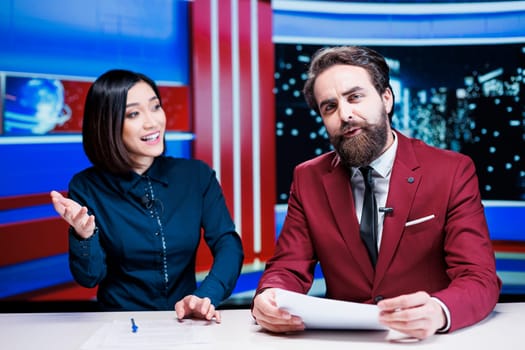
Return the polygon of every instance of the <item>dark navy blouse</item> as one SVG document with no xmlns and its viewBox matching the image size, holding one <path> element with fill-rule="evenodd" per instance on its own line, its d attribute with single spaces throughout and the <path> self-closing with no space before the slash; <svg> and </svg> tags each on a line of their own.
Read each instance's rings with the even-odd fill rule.
<svg viewBox="0 0 525 350">
<path fill-rule="evenodd" d="M 190 293 L 200 297 L 209 297 L 215 306 L 230 295 L 239 276 L 244 256 L 240 239 L 225 203 L 221 188 L 212 169 L 202 161 L 161 156 L 156 159 L 150 168 L 142 176 L 132 172 L 128 177 L 116 176 L 91 167 L 75 175 L 69 185 L 69 197 L 88 208 L 90 214 L 94 214 L 97 227 L 95 234 L 87 240 L 80 239 L 71 228 L 69 236 L 69 252 L 70 268 L 76 281 L 84 287 L 98 287 L 97 299 L 104 310 L 173 310 L 175 303 Z M 213 267 L 197 289 L 195 266 L 196 253 L 201 237 L 201 232 L 214 257 Z"/>
</svg>

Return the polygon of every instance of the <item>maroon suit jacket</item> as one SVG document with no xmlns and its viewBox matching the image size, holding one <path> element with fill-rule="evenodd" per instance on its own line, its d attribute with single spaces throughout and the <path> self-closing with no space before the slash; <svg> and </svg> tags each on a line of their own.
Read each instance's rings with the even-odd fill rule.
<svg viewBox="0 0 525 350">
<path fill-rule="evenodd" d="M 496 274 L 495 258 L 486 223 L 474 165 L 470 158 L 459 153 L 438 149 L 396 133 L 399 143 L 392 171 L 386 206 L 395 209 L 385 217 L 379 255 L 375 272 L 360 236 L 349 176 L 333 151 L 303 163 L 296 167 L 290 192 L 287 215 L 272 258 L 268 262 L 257 289 L 277 287 L 306 294 L 312 285 L 314 267 L 319 262 L 326 281 L 326 298 L 367 303 L 418 291 L 425 291 L 441 300 L 449 308 L 451 319 L 450 331 L 470 325 L 483 319 L 492 311 L 499 297 L 501 282 Z M 433 219 L 405 227 L 405 223 L 434 214 Z"/>
</svg>

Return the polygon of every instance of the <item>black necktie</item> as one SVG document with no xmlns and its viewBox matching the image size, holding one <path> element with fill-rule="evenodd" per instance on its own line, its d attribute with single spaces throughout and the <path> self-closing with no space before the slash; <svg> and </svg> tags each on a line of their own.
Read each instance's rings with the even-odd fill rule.
<svg viewBox="0 0 525 350">
<path fill-rule="evenodd" d="M 377 249 L 377 206 L 375 196 L 373 190 L 372 168 L 368 166 L 359 169 L 363 175 L 365 186 L 363 205 L 360 227 L 360 235 L 366 246 L 373 265 L 375 266 L 377 259 L 378 252 Z"/>
</svg>

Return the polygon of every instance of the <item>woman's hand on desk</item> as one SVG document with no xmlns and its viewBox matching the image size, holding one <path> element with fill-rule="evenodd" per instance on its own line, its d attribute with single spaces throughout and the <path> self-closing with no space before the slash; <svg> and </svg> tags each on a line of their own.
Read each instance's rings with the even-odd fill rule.
<svg viewBox="0 0 525 350">
<path fill-rule="evenodd" d="M 182 299 L 175 304 L 175 311 L 178 319 L 180 320 L 186 317 L 194 317 L 209 320 L 215 319 L 215 322 L 220 323 L 221 321 L 220 312 L 216 310 L 210 299 L 206 297 L 205 298 L 201 298 L 194 295 L 188 295 Z"/>
<path fill-rule="evenodd" d="M 278 308 L 276 302 L 274 288 L 268 288 L 255 297 L 253 303 L 252 314 L 258 324 L 265 329 L 277 333 L 300 331 L 304 330 L 305 326 L 301 318 L 293 315 L 284 310 Z"/>
</svg>

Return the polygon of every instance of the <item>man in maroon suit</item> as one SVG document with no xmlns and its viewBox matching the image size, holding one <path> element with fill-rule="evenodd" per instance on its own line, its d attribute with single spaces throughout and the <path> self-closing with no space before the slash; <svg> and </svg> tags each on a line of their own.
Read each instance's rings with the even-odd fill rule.
<svg viewBox="0 0 525 350">
<path fill-rule="evenodd" d="M 389 81 L 389 69 L 383 57 L 373 50 L 362 47 L 335 47 L 321 50 L 313 57 L 303 92 L 308 103 L 322 118 L 335 150 L 298 165 L 294 172 L 286 218 L 273 257 L 268 261 L 253 301 L 252 315 L 263 328 L 275 332 L 304 330 L 302 319 L 276 307 L 274 287 L 307 294 L 312 284 L 314 267 L 319 262 L 326 281 L 326 298 L 366 303 L 377 303 L 380 310 L 379 322 L 390 328 L 421 340 L 437 332 L 448 332 L 474 324 L 490 314 L 498 300 L 501 282 L 496 273 L 494 252 L 490 241 L 479 190 L 475 167 L 471 159 L 462 154 L 431 147 L 418 140 L 409 138 L 391 128 L 394 97 Z"/>
</svg>

